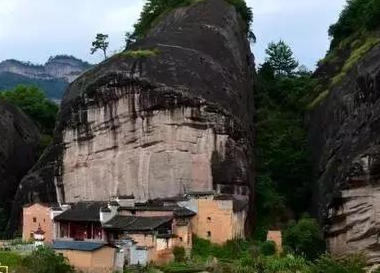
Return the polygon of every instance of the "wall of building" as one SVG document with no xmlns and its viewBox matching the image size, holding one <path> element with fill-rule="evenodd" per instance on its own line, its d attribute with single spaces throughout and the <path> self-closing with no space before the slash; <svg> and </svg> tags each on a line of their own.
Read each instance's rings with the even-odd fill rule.
<svg viewBox="0 0 380 273">
<path fill-rule="evenodd" d="M 282 232 L 280 231 L 268 231 L 267 237 L 267 241 L 271 241 L 275 243 L 276 247 L 276 251 L 279 253 L 282 253 L 283 249 L 282 240 Z"/>
<path fill-rule="evenodd" d="M 232 231 L 234 238 L 244 238 L 245 236 L 245 225 L 247 216 L 247 212 L 244 210 L 236 212 L 233 211 L 232 218 L 232 225 L 233 229 Z"/>
<path fill-rule="evenodd" d="M 129 236 L 136 242 L 138 246 L 142 246 L 150 248 L 151 247 L 156 247 L 155 235 L 145 234 L 130 234 L 127 236 Z"/>
<path fill-rule="evenodd" d="M 28 207 L 24 207 L 23 212 L 23 233 L 22 235 L 23 241 L 29 241 L 32 237 L 32 232 L 37 231 L 40 225 L 45 234 L 45 242 L 52 242 L 54 237 L 54 225 L 53 221 L 50 216 L 50 208 L 46 206 L 39 204 L 35 204 Z"/>
<path fill-rule="evenodd" d="M 181 226 L 175 225 L 174 230 L 174 234 L 178 236 L 175 245 L 183 247 L 186 249 L 191 249 L 192 247 L 192 235 L 193 233 L 191 223 L 189 220 L 189 224 L 185 226 Z"/>
<path fill-rule="evenodd" d="M 147 249 L 139 249 L 135 247 L 132 247 L 130 251 L 130 264 L 133 265 L 145 265 L 149 264 L 150 258 L 149 250 Z"/>
<path fill-rule="evenodd" d="M 214 243 L 221 244 L 238 237 L 244 237 L 245 212 L 235 214 L 233 210 L 233 200 L 214 200 L 211 198 L 205 198 L 203 199 L 195 199 L 195 202 L 197 202 L 198 212 L 196 216 L 192 220 L 193 231 L 198 237 L 209 240 Z"/>
<path fill-rule="evenodd" d="M 109 273 L 113 272 L 115 260 L 116 250 L 110 247 L 103 247 L 103 248 L 93 251 L 62 250 L 57 251 L 55 252 L 60 253 L 67 258 L 70 264 L 80 271 L 91 273 Z"/>
</svg>

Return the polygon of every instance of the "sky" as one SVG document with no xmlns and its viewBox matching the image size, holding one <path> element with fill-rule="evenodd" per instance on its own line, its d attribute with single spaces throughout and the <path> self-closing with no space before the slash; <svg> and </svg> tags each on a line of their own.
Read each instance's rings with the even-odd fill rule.
<svg viewBox="0 0 380 273">
<path fill-rule="evenodd" d="M 99 62 L 102 58 L 101 53 L 90 54 L 90 47 L 96 33 L 105 33 L 110 35 L 110 52 L 122 49 L 124 42 L 124 33 L 131 30 L 138 17 L 145 0 L 0 0 L 0 61 L 9 58 L 36 63 L 44 63 L 51 55 L 64 54 L 72 55 L 93 63 Z M 337 20 L 346 0 L 247 0 L 248 5 L 252 7 L 255 16 L 253 30 L 257 37 L 257 43 L 252 48 L 259 64 L 265 59 L 265 49 L 268 43 L 282 39 L 291 46 L 297 59 L 312 70 L 318 60 L 322 58 L 329 46 L 329 41 L 327 33 L 328 27 Z"/>
</svg>

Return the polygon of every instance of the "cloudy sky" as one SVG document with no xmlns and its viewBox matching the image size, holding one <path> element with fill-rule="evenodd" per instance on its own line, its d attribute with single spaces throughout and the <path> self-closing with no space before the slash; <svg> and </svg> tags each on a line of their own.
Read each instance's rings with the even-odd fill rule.
<svg viewBox="0 0 380 273">
<path fill-rule="evenodd" d="M 101 59 L 101 55 L 90 56 L 89 51 L 94 35 L 99 32 L 110 34 L 110 51 L 117 50 L 123 46 L 123 35 L 126 30 L 131 30 L 133 24 L 137 19 L 141 10 L 144 0 L 24 0 L 0 0 L 0 60 L 11 58 L 38 63 L 44 63 L 50 55 L 63 54 L 70 54 L 94 63 Z M 282 39 L 291 45 L 297 58 L 304 64 L 311 68 L 315 65 L 316 61 L 323 56 L 328 47 L 329 41 L 327 35 L 328 26 L 337 20 L 340 11 L 346 0 L 247 0 L 248 4 L 253 8 L 255 14 L 254 31 L 258 39 L 258 43 L 252 47 L 259 62 L 264 59 L 265 46 L 271 41 Z"/>
</svg>

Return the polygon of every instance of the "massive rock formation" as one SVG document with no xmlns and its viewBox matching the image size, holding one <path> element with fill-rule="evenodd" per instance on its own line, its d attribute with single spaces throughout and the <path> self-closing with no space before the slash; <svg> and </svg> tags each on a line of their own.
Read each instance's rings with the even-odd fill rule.
<svg viewBox="0 0 380 273">
<path fill-rule="evenodd" d="M 312 145 L 316 154 L 318 186 L 316 190 L 320 217 L 326 221 L 326 235 L 330 249 L 336 255 L 351 253 L 363 252 L 367 255 L 369 264 L 380 263 L 380 179 L 380 49 L 380 45 L 377 45 L 365 55 L 345 77 L 342 82 L 334 87 L 327 98 L 314 112 L 311 119 L 311 129 Z"/>
<path fill-rule="evenodd" d="M 18 109 L 4 102 L 0 101 L 0 190 L 0 207 L 8 211 L 12 206 L 13 199 L 21 180 L 35 163 L 37 160 L 37 150 L 39 143 L 39 134 L 37 129 L 33 122 Z"/>
<path fill-rule="evenodd" d="M 152 30 L 147 37 L 134 44 L 129 51 L 117 55 L 86 72 L 70 86 L 62 102 L 54 143 L 31 173 L 24 179 L 17 194 L 14 215 L 23 203 L 35 200 L 50 201 L 56 198 L 60 202 L 74 202 L 82 200 L 108 200 L 111 196 L 132 194 L 141 201 L 158 197 L 169 197 L 191 191 L 206 191 L 213 190 L 232 194 L 247 201 L 253 186 L 252 148 L 253 144 L 253 87 L 252 82 L 253 60 L 243 21 L 233 7 L 223 0 L 209 0 L 173 11 Z"/>
<path fill-rule="evenodd" d="M 75 80 L 82 72 L 91 66 L 87 63 L 82 61 L 71 56 L 62 55 L 58 56 L 52 57 L 44 65 L 34 65 L 30 63 L 26 63 L 15 60 L 7 60 L 0 63 L 0 90 L 9 89 L 20 83 L 27 84 L 35 84 L 43 89 L 50 98 L 61 99 L 65 90 L 69 84 Z"/>
</svg>

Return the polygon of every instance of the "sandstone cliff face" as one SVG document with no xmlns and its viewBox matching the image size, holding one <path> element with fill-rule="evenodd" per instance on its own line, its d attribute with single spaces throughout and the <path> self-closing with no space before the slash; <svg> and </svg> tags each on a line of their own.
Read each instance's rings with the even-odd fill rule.
<svg viewBox="0 0 380 273">
<path fill-rule="evenodd" d="M 39 142 L 39 134 L 37 129 L 33 122 L 20 111 L 14 107 L 1 101 L 0 102 L 0 190 L 0 207 L 8 211 L 12 206 L 13 198 L 20 182 L 22 178 L 36 162 L 37 150 Z"/>
<path fill-rule="evenodd" d="M 61 202 L 73 202 L 81 200 L 108 200 L 110 196 L 132 194 L 141 201 L 158 197 L 170 197 L 184 192 L 216 190 L 225 193 L 231 193 L 242 199 L 248 200 L 253 188 L 252 160 L 253 130 L 253 111 L 252 58 L 243 23 L 234 8 L 222 0 L 209 0 L 172 12 L 145 38 L 135 44 L 131 50 L 144 49 L 158 52 L 156 56 L 144 58 L 131 58 L 126 52 L 113 57 L 85 73 L 71 85 L 63 100 L 54 144 L 34 169 L 23 181 L 17 194 L 14 215 L 22 203 L 37 199 L 43 200 L 56 198 Z"/>
<path fill-rule="evenodd" d="M 372 264 L 380 262 L 380 185 L 379 181 L 380 167 L 380 126 L 380 45 L 373 48 L 354 68 L 337 87 L 332 90 L 321 106 L 316 109 L 312 115 L 311 124 L 312 145 L 315 151 L 317 165 L 318 185 L 316 189 L 320 218 L 326 221 L 326 235 L 330 249 L 335 254 L 340 255 L 364 251 L 369 258 L 368 262 Z"/>
</svg>

